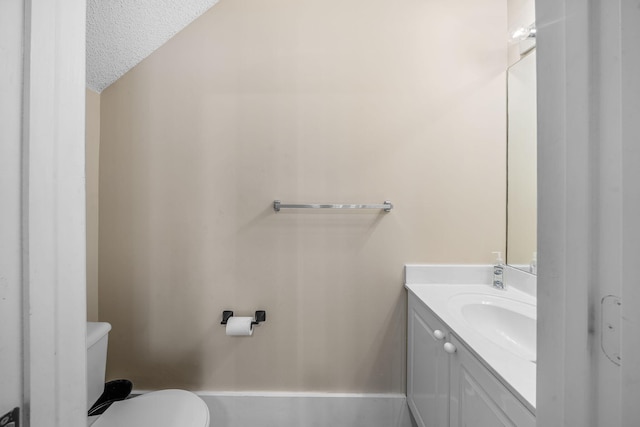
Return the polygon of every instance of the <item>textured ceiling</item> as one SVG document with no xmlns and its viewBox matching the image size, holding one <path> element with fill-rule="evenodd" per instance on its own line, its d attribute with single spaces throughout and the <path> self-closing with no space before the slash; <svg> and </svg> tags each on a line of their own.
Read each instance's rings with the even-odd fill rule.
<svg viewBox="0 0 640 427">
<path fill-rule="evenodd" d="M 87 7 L 86 71 L 87 86 L 97 92 L 101 92 L 216 3 L 217 0 L 88 0 Z"/>
</svg>

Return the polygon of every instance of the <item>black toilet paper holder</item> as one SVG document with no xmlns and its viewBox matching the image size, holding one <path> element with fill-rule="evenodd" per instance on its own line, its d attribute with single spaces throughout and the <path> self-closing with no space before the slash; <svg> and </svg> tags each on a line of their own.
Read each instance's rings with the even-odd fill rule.
<svg viewBox="0 0 640 427">
<path fill-rule="evenodd" d="M 262 322 L 266 321 L 266 311 L 264 310 L 259 310 L 255 312 L 254 320 L 250 323 L 253 325 L 257 325 Z M 229 319 L 230 318 L 234 316 L 234 312 L 230 310 L 224 310 L 222 314 L 222 318 L 221 325 L 226 325 Z"/>
</svg>

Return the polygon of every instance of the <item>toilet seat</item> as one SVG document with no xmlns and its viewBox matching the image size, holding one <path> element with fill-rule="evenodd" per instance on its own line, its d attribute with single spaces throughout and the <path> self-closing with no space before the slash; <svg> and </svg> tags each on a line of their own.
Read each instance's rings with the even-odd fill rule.
<svg viewBox="0 0 640 427">
<path fill-rule="evenodd" d="M 113 403 L 92 425 L 92 427 L 200 427 L 209 427 L 209 413 L 207 405 L 196 394 L 183 390 L 175 390 L 171 389 L 147 393 L 137 397 Z"/>
</svg>

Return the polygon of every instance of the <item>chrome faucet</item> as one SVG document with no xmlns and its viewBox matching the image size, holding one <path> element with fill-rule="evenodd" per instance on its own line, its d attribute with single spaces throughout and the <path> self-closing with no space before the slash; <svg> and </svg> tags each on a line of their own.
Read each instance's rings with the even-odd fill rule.
<svg viewBox="0 0 640 427">
<path fill-rule="evenodd" d="M 504 278 L 504 262 L 501 255 L 501 252 L 494 252 L 492 253 L 497 254 L 497 258 L 495 264 L 493 268 L 493 287 L 497 289 L 503 290 L 505 289 Z"/>
</svg>

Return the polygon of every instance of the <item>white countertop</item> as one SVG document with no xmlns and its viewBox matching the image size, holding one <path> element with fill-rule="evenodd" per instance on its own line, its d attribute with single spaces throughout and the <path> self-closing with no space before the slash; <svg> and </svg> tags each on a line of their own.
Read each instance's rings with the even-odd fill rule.
<svg viewBox="0 0 640 427">
<path fill-rule="evenodd" d="M 511 389 L 530 410 L 535 413 L 536 397 L 536 363 L 517 355 L 492 341 L 473 328 L 452 306 L 450 300 L 458 295 L 467 294 L 479 294 L 491 297 L 505 298 L 527 305 L 529 314 L 535 315 L 536 298 L 507 284 L 507 290 L 496 289 L 486 283 L 490 266 L 459 266 L 466 270 L 462 275 L 459 270 L 451 276 L 441 273 L 455 266 L 432 266 L 435 275 L 426 273 L 430 278 L 425 280 L 414 271 L 408 271 L 412 267 L 407 265 L 407 280 L 406 289 L 417 297 L 427 307 L 448 326 L 451 332 L 469 347 L 482 362 Z M 434 276 L 446 283 L 433 283 Z M 477 279 L 477 283 L 467 283 Z M 410 283 L 424 281 L 430 283 Z"/>
</svg>

